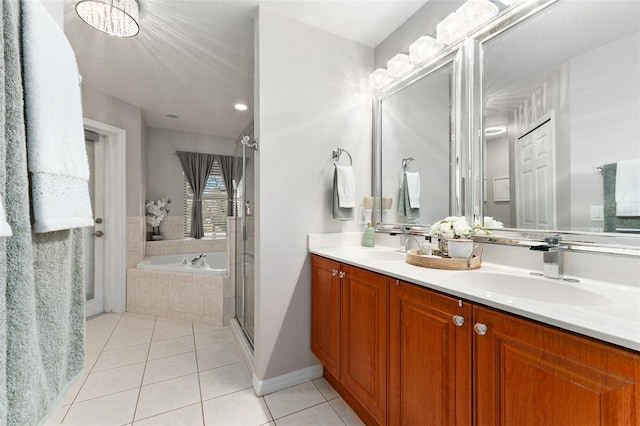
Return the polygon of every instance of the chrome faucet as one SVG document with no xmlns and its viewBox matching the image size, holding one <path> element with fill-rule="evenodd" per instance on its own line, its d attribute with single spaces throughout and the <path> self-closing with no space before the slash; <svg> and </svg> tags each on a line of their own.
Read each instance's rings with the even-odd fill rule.
<svg viewBox="0 0 640 426">
<path fill-rule="evenodd" d="M 191 260 L 191 264 L 194 265 L 200 260 L 206 258 L 207 254 L 205 253 L 203 253 L 199 255 L 198 256 Z"/>
<path fill-rule="evenodd" d="M 423 247 L 422 246 L 416 237 L 409 235 L 405 238 L 404 252 L 407 253 L 411 244 L 411 241 L 415 241 L 417 245 L 419 250 L 419 254 L 422 254 Z"/>
<path fill-rule="evenodd" d="M 547 237 L 544 239 L 545 245 L 531 247 L 532 250 L 536 250 L 543 251 L 543 273 L 544 277 L 555 279 L 561 279 L 563 276 L 563 254 L 564 248 L 560 245 L 561 237 L 557 235 L 555 236 Z"/>
</svg>

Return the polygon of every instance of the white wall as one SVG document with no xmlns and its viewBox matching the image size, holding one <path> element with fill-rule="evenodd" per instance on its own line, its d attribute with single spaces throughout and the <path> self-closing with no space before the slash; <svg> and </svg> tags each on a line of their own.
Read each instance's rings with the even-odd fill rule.
<svg viewBox="0 0 640 426">
<path fill-rule="evenodd" d="M 370 194 L 372 177 L 371 100 L 367 87 L 368 76 L 373 69 L 373 49 L 361 45 L 259 8 L 256 24 L 256 136 L 260 142 L 256 158 L 256 210 L 258 221 L 256 227 L 256 345 L 254 363 L 256 376 L 263 380 L 317 364 L 310 350 L 310 258 L 307 252 L 307 233 L 362 230 L 355 221 L 344 222 L 333 220 L 331 212 L 331 192 L 333 168 L 330 161 L 332 149 L 339 146 L 351 152 L 356 180 L 356 200 Z"/>
<path fill-rule="evenodd" d="M 146 176 L 147 194 L 147 199 L 156 200 L 168 195 L 172 202 L 169 208 L 171 216 L 182 216 L 183 210 L 183 173 L 179 160 L 174 151 L 183 151 L 234 156 L 235 152 L 234 139 L 220 136 L 212 136 L 155 128 L 149 128 L 149 139 L 146 154 L 148 169 Z"/>
<path fill-rule="evenodd" d="M 590 222 L 590 206 L 603 205 L 603 185 L 602 176 L 594 169 L 599 166 L 624 160 L 640 158 L 640 65 L 640 34 L 635 34 L 586 53 L 571 60 L 570 64 L 571 76 L 569 95 L 571 110 L 571 198 L 572 228 L 579 227 L 588 231 L 592 227 L 603 227 L 603 222 Z"/>
<path fill-rule="evenodd" d="M 409 46 L 420 37 L 424 35 L 436 36 L 436 25 L 465 2 L 464 0 L 430 0 L 375 48 L 375 68 L 381 67 L 386 68 L 388 60 L 399 53 L 409 53 Z"/>
<path fill-rule="evenodd" d="M 146 141 L 144 137 L 146 125 L 140 108 L 120 100 L 116 98 L 83 85 L 82 89 L 83 103 L 83 116 L 88 118 L 126 130 L 126 156 L 127 216 L 145 216 L 144 203 L 146 197 L 146 182 L 145 169 Z"/>
</svg>

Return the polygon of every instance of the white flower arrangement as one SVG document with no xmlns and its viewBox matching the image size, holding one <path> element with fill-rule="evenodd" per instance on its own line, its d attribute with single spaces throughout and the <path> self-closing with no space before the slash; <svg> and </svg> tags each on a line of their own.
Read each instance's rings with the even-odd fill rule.
<svg viewBox="0 0 640 426">
<path fill-rule="evenodd" d="M 155 228 L 159 227 L 161 222 L 165 219 L 169 211 L 166 206 L 172 201 L 168 197 L 164 197 L 159 200 L 155 201 L 147 200 L 145 204 L 146 214 L 146 222 L 150 225 Z"/>
<path fill-rule="evenodd" d="M 451 239 L 468 238 L 477 234 L 483 234 L 487 235 L 491 233 L 490 229 L 499 229 L 503 227 L 503 224 L 492 217 L 484 217 L 484 227 L 480 226 L 479 218 L 475 219 L 474 228 L 469 225 L 465 217 L 449 216 L 432 224 L 430 230 L 430 235 L 445 239 Z"/>
</svg>

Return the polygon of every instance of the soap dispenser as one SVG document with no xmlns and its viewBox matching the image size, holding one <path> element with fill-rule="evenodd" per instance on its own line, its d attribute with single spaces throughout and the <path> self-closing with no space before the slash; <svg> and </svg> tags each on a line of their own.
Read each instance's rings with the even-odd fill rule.
<svg viewBox="0 0 640 426">
<path fill-rule="evenodd" d="M 375 229 L 372 223 L 369 223 L 365 229 L 363 239 L 363 246 L 366 247 L 374 247 L 375 245 Z"/>
</svg>

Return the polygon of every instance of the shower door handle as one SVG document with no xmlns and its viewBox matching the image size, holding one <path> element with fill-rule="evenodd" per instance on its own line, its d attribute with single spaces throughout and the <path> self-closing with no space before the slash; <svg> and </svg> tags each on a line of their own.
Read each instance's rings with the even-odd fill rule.
<svg viewBox="0 0 640 426">
<path fill-rule="evenodd" d="M 104 234 L 104 232 L 100 230 L 97 231 L 92 234 L 96 237 L 102 237 Z"/>
</svg>

